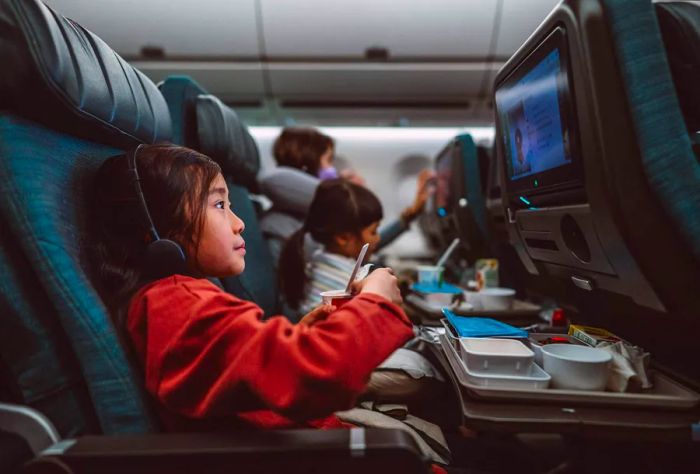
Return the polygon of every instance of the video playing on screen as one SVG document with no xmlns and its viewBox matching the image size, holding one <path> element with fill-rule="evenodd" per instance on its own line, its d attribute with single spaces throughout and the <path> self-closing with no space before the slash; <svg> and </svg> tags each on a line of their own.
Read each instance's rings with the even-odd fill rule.
<svg viewBox="0 0 700 474">
<path fill-rule="evenodd" d="M 562 72 L 559 48 L 555 48 L 524 76 L 511 86 L 500 91 L 497 98 L 502 124 L 502 134 L 507 155 L 508 174 L 511 180 L 515 180 L 565 165 L 572 161 L 568 141 L 568 133 L 562 123 L 560 98 L 566 79 Z"/>
</svg>

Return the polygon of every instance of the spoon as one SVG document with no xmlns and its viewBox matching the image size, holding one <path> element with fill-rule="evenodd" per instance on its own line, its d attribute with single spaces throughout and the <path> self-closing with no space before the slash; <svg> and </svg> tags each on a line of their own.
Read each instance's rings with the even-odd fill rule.
<svg viewBox="0 0 700 474">
<path fill-rule="evenodd" d="M 356 262 L 345 289 L 345 293 L 349 293 L 351 285 L 354 280 L 367 252 L 369 245 L 368 243 L 365 243 L 361 249 Z"/>
</svg>

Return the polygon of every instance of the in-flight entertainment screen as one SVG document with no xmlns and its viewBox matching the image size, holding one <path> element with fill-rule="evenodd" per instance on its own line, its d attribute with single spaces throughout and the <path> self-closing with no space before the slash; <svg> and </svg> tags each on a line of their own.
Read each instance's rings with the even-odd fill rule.
<svg viewBox="0 0 700 474">
<path fill-rule="evenodd" d="M 572 179 L 571 172 L 552 172 L 573 162 L 571 97 L 567 69 L 563 30 L 558 29 L 529 57 L 520 65 L 496 91 L 496 105 L 507 173 L 510 182 L 517 185 L 518 189 L 535 188 L 543 184 L 549 185 Z"/>
<path fill-rule="evenodd" d="M 452 143 L 442 151 L 436 160 L 435 168 L 436 174 L 434 199 L 436 212 L 443 218 L 450 212 L 451 198 L 452 164 L 452 157 L 454 150 Z"/>
</svg>

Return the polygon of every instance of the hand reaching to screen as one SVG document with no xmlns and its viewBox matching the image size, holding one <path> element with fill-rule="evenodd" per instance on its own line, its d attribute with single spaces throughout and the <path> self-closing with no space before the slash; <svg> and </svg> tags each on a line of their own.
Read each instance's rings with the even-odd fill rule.
<svg viewBox="0 0 700 474">
<path fill-rule="evenodd" d="M 352 294 L 373 293 L 385 298 L 396 304 L 402 304 L 402 299 L 397 279 L 392 270 L 388 268 L 379 268 L 362 280 L 354 282 L 351 287 Z"/>
<path fill-rule="evenodd" d="M 433 188 L 431 184 L 435 177 L 435 173 L 431 169 L 422 170 L 418 176 L 416 192 L 413 203 L 403 211 L 401 215 L 406 221 L 410 221 L 423 211 L 428 198 L 432 194 Z"/>
</svg>

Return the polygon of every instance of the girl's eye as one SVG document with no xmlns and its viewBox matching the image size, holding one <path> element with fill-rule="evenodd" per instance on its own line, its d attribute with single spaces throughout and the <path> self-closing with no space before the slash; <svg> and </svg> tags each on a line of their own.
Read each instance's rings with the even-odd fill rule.
<svg viewBox="0 0 700 474">
<path fill-rule="evenodd" d="M 227 204 L 223 201 L 218 201 L 215 205 L 216 208 L 219 209 L 225 209 L 226 205 Z"/>
</svg>

